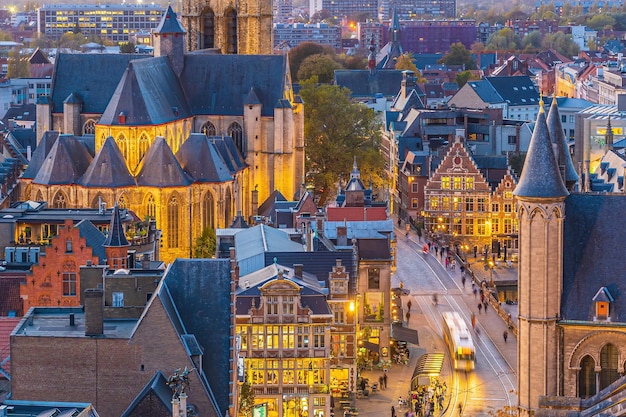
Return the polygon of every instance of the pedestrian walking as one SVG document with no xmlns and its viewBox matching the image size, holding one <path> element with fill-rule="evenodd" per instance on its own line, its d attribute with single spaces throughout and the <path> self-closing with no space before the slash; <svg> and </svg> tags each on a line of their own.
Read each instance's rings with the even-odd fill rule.
<svg viewBox="0 0 626 417">
<path fill-rule="evenodd" d="M 475 314 L 472 312 L 471 317 L 471 322 L 472 328 L 475 328 L 475 324 L 476 320 Z"/>
<path fill-rule="evenodd" d="M 486 299 L 483 303 L 483 307 L 486 314 L 487 311 L 488 303 Z"/>
<path fill-rule="evenodd" d="M 382 375 L 380 375 L 379 378 L 379 385 L 381 390 L 384 389 L 384 379 Z"/>
<path fill-rule="evenodd" d="M 383 376 L 383 381 L 385 390 L 387 387 L 387 380 L 388 378 L 386 372 Z"/>
<path fill-rule="evenodd" d="M 461 278 L 463 288 L 465 288 L 466 279 L 465 276 L 462 276 L 462 280 Z"/>
<path fill-rule="evenodd" d="M 473 293 L 475 298 L 477 297 L 477 292 L 478 292 L 477 290 L 474 286 L 474 283 L 472 283 L 473 288 L 474 287 L 473 289 Z"/>
<path fill-rule="evenodd" d="M 409 311 L 411 310 L 412 304 L 411 300 L 408 300 L 407 305 L 407 307 Z"/>
<path fill-rule="evenodd" d="M 391 417 L 396 417 L 396 413 L 395 408 L 392 404 L 391 409 Z"/>
<path fill-rule="evenodd" d="M 410 318 L 410 313 L 408 310 L 406 314 L 406 319 L 407 323 L 409 322 Z"/>
<path fill-rule="evenodd" d="M 445 265 L 446 269 L 448 269 L 449 263 L 449 259 L 447 256 L 445 260 Z"/>
<path fill-rule="evenodd" d="M 503 338 L 505 343 L 507 342 L 508 336 L 508 332 L 506 329 L 503 333 Z"/>
<path fill-rule="evenodd" d="M 483 305 L 481 304 L 483 303 L 479 303 L 478 305 L 479 315 L 482 311 Z"/>
<path fill-rule="evenodd" d="M 452 259 L 451 264 L 451 269 L 454 271 L 455 270 L 456 262 L 454 259 Z"/>
<path fill-rule="evenodd" d="M 461 416 L 462 415 L 463 407 L 461 403 L 458 404 L 459 416 Z"/>
</svg>

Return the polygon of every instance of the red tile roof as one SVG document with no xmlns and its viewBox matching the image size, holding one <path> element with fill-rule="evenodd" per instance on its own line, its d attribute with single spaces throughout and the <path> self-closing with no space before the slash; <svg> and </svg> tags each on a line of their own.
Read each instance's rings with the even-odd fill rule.
<svg viewBox="0 0 626 417">
<path fill-rule="evenodd" d="M 376 221 L 387 220 L 387 216 L 386 207 L 327 207 L 326 212 L 326 217 L 328 221 Z"/>
</svg>

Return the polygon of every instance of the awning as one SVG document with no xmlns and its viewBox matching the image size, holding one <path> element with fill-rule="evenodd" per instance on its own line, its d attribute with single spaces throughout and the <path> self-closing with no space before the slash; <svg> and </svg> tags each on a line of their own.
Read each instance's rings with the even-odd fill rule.
<svg viewBox="0 0 626 417">
<path fill-rule="evenodd" d="M 374 352 L 378 352 L 379 350 L 379 345 L 366 340 L 361 340 L 363 341 L 359 341 L 359 346 L 362 347 L 363 347 L 370 351 Z"/>
<path fill-rule="evenodd" d="M 393 323 L 391 331 L 391 338 L 396 340 L 414 344 L 419 345 L 418 335 L 417 330 L 412 329 L 404 327 L 399 323 Z"/>
<path fill-rule="evenodd" d="M 413 390 L 422 385 L 430 385 L 430 377 L 436 377 L 440 375 L 444 358 L 444 354 L 440 353 L 430 353 L 420 356 L 416 365 L 411 381 L 411 389 Z"/>
</svg>

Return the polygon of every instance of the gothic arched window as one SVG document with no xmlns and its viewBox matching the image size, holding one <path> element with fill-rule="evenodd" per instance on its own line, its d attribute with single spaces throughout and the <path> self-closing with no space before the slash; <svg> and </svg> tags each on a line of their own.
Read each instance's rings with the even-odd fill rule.
<svg viewBox="0 0 626 417">
<path fill-rule="evenodd" d="M 229 9 L 224 16 L 226 25 L 227 35 L 227 44 L 226 53 L 233 54 L 237 54 L 237 12 L 233 9 Z"/>
<path fill-rule="evenodd" d="M 62 191 L 58 191 L 55 196 L 53 200 L 53 203 L 52 207 L 55 208 L 66 208 L 67 206 L 67 197 Z"/>
<path fill-rule="evenodd" d="M 205 230 L 207 228 L 214 228 L 214 199 L 211 193 L 207 192 L 204 196 L 202 203 L 202 230 Z"/>
<path fill-rule="evenodd" d="M 168 202 L 167 209 L 167 242 L 169 248 L 179 248 L 179 203 L 177 195 L 173 194 L 170 198 Z"/>
<path fill-rule="evenodd" d="M 122 134 L 121 134 L 117 137 L 116 142 L 125 161 L 126 163 L 128 160 L 129 146 L 127 138 Z"/>
<path fill-rule="evenodd" d="M 599 390 L 602 390 L 617 380 L 620 376 L 617 369 L 618 367 L 618 351 L 616 347 L 609 343 L 603 347 L 600 353 L 600 364 L 601 368 L 600 375 L 600 385 Z"/>
<path fill-rule="evenodd" d="M 201 39 L 202 43 L 199 48 L 206 49 L 214 47 L 215 19 L 215 15 L 212 9 L 208 8 L 203 11 L 201 16 L 202 26 L 202 30 Z"/>
<path fill-rule="evenodd" d="M 230 189 L 227 189 L 226 192 L 224 204 L 224 218 L 226 225 L 227 226 L 231 224 L 233 220 L 232 211 L 232 195 Z"/>
<path fill-rule="evenodd" d="M 122 194 L 119 198 L 117 204 L 119 209 L 124 209 L 128 208 L 128 204 L 126 198 L 124 194 Z"/>
<path fill-rule="evenodd" d="M 595 362 L 591 356 L 587 355 L 582 358 L 580 365 L 579 380 L 579 392 L 578 396 L 581 398 L 588 398 L 596 394 L 596 381 Z"/>
<path fill-rule="evenodd" d="M 38 190 L 36 194 L 36 196 L 35 201 L 40 202 L 44 201 L 43 195 L 41 191 L 42 190 Z"/>
<path fill-rule="evenodd" d="M 146 133 L 142 133 L 139 139 L 138 146 L 139 155 L 138 156 L 138 162 L 140 162 L 143 158 L 147 152 L 149 147 L 149 139 Z"/>
<path fill-rule="evenodd" d="M 237 122 L 233 122 L 228 129 L 228 135 L 231 136 L 235 144 L 241 155 L 245 157 L 246 153 L 246 149 L 245 144 L 243 138 L 243 130 L 241 126 Z"/>
<path fill-rule="evenodd" d="M 155 219 L 156 217 L 156 203 L 154 198 L 152 194 L 148 194 L 147 198 L 146 199 L 146 208 L 147 214 L 150 218 Z"/>
<path fill-rule="evenodd" d="M 83 126 L 83 127 L 82 131 L 83 135 L 91 135 L 95 134 L 95 121 L 91 119 L 87 120 Z"/>
<path fill-rule="evenodd" d="M 212 122 L 208 121 L 201 127 L 201 132 L 208 137 L 212 136 L 216 136 L 217 132 L 215 126 Z"/>
</svg>

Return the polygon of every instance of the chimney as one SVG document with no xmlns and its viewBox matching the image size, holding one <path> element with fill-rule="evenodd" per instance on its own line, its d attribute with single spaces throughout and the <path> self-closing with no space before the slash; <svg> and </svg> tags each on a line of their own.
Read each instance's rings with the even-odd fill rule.
<svg viewBox="0 0 626 417">
<path fill-rule="evenodd" d="M 141 262 L 141 268 L 144 269 L 150 269 L 150 259 L 148 254 L 143 254 Z"/>
<path fill-rule="evenodd" d="M 74 327 L 75 325 L 75 315 L 74 313 L 70 313 L 69 316 L 69 325 L 70 327 Z"/>
<path fill-rule="evenodd" d="M 92 260 L 88 259 L 87 261 L 86 259 L 86 265 L 87 267 L 91 267 L 92 265 Z"/>
<path fill-rule="evenodd" d="M 127 253 L 127 266 L 129 269 L 133 269 L 136 268 L 136 250 L 128 250 Z"/>
<path fill-rule="evenodd" d="M 324 213 L 320 211 L 316 213 L 316 228 L 318 236 L 323 236 L 324 232 Z"/>
<path fill-rule="evenodd" d="M 406 70 L 402 72 L 403 78 L 401 82 L 401 96 L 404 100 L 407 97 L 411 90 L 415 88 L 416 84 L 416 79 L 413 71 Z"/>
<path fill-rule="evenodd" d="M 303 264 L 294 264 L 294 273 L 295 277 L 302 278 L 303 274 Z"/>
<path fill-rule="evenodd" d="M 101 289 L 94 288 L 85 290 L 84 297 L 85 321 L 85 336 L 102 336 L 103 334 L 104 307 L 103 298 L 103 290 Z"/>
<path fill-rule="evenodd" d="M 348 245 L 347 238 L 347 227 L 345 226 L 338 226 L 337 229 L 337 245 L 340 246 L 346 246 Z"/>
<path fill-rule="evenodd" d="M 126 120 L 126 116 L 124 112 L 120 112 L 118 116 L 118 124 L 123 125 L 125 124 Z"/>
</svg>

